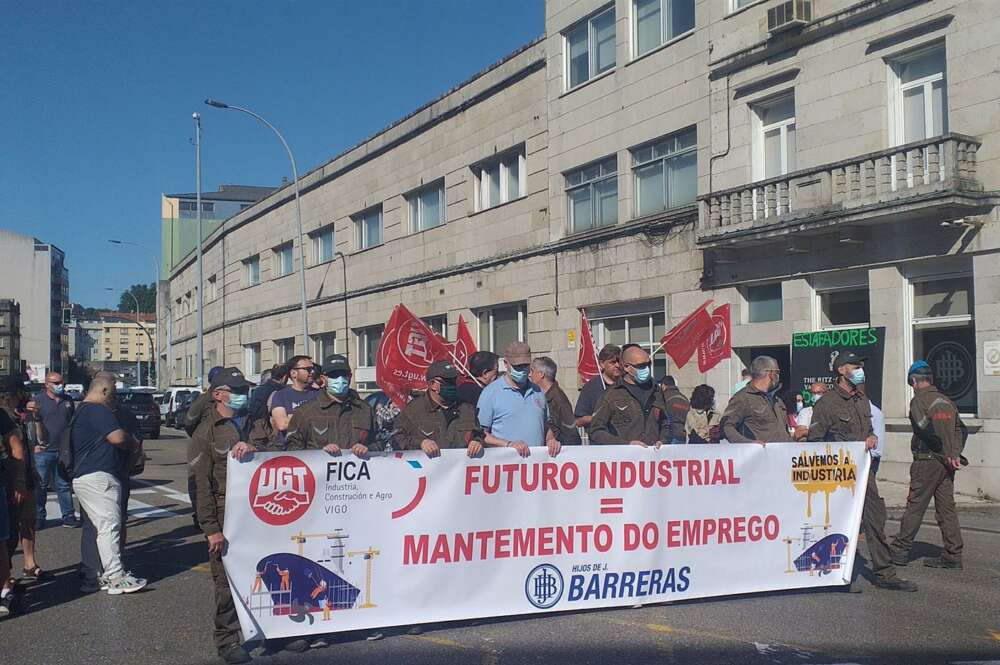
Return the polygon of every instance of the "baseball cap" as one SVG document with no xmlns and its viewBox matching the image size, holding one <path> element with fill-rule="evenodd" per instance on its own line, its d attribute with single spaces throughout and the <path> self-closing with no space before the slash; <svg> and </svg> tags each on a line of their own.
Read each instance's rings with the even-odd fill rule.
<svg viewBox="0 0 1000 665">
<path fill-rule="evenodd" d="M 508 344 L 503 355 L 511 365 L 519 365 L 531 363 L 531 351 L 529 345 L 524 342 L 515 341 Z"/>
<path fill-rule="evenodd" d="M 430 381 L 436 378 L 449 379 L 457 379 L 458 372 L 455 366 L 450 361 L 436 361 L 429 366 L 426 373 L 426 380 Z"/>
<path fill-rule="evenodd" d="M 918 360 L 913 362 L 909 368 L 907 374 L 908 376 L 913 375 L 930 376 L 934 375 L 930 366 L 925 360 Z"/>
<path fill-rule="evenodd" d="M 837 369 L 846 364 L 862 365 L 868 358 L 857 355 L 854 351 L 841 351 L 834 362 L 834 368 Z"/>
<path fill-rule="evenodd" d="M 250 385 L 246 380 L 243 374 L 238 368 L 232 367 L 225 367 L 216 372 L 210 382 L 210 387 L 213 391 L 224 386 L 232 389 L 248 387 Z"/>
<path fill-rule="evenodd" d="M 208 372 L 207 377 L 210 384 L 215 376 L 221 371 L 226 368 L 219 366 L 213 366 Z"/>
<path fill-rule="evenodd" d="M 350 374 L 352 373 L 350 365 L 346 357 L 340 354 L 336 354 L 328 357 L 324 362 L 322 368 L 322 373 L 325 375 L 330 375 L 340 372 Z"/>
</svg>

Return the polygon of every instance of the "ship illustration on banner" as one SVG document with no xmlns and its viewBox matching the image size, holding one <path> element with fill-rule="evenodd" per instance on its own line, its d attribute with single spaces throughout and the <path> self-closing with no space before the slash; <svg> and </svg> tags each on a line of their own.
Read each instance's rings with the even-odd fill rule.
<svg viewBox="0 0 1000 665">
<path fill-rule="evenodd" d="M 314 623 L 316 615 L 320 615 L 322 621 L 331 621 L 334 612 L 376 607 L 371 596 L 374 558 L 381 552 L 372 548 L 359 552 L 345 552 L 349 536 L 341 528 L 329 533 L 313 534 L 297 533 L 291 536 L 291 542 L 297 545 L 298 553 L 280 552 L 267 555 L 258 561 L 254 581 L 244 601 L 251 614 L 261 617 L 267 615 L 288 617 L 291 621 Z M 344 569 L 345 559 L 349 567 L 353 566 L 356 556 L 363 557 L 358 561 L 364 563 L 365 593 L 348 579 Z M 306 545 L 311 540 L 321 540 L 324 544 L 316 561 L 306 556 Z"/>
<path fill-rule="evenodd" d="M 839 533 L 827 534 L 817 540 L 812 535 L 813 525 L 807 523 L 802 526 L 802 535 L 800 539 L 785 538 L 783 542 L 787 544 L 788 552 L 787 573 L 805 572 L 811 575 L 816 574 L 822 576 L 843 568 L 846 562 L 842 560 L 847 552 L 849 539 L 846 535 Z M 792 553 L 792 548 L 795 543 L 799 543 L 803 551 L 793 558 Z M 824 527 L 825 532 L 829 527 Z"/>
</svg>

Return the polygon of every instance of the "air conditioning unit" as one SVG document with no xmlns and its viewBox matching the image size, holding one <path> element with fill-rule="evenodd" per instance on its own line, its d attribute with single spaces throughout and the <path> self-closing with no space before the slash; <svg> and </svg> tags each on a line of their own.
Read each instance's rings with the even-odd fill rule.
<svg viewBox="0 0 1000 665">
<path fill-rule="evenodd" d="M 812 0 L 786 0 L 768 9 L 767 24 L 769 33 L 773 34 L 796 28 L 799 28 L 812 21 Z"/>
</svg>

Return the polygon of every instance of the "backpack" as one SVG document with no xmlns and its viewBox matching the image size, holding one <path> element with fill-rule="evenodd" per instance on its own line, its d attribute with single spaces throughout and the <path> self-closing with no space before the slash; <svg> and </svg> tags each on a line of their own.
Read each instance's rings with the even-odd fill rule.
<svg viewBox="0 0 1000 665">
<path fill-rule="evenodd" d="M 58 442 L 57 472 L 61 478 L 67 482 L 71 482 L 73 478 L 75 463 L 75 457 L 72 445 L 72 433 L 73 427 L 77 418 L 83 410 L 84 406 L 82 403 L 75 411 L 69 423 L 60 435 Z"/>
</svg>

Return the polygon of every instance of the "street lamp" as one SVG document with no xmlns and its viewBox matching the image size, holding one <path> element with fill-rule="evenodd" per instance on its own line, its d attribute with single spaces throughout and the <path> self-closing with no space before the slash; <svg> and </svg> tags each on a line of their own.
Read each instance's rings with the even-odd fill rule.
<svg viewBox="0 0 1000 665">
<path fill-rule="evenodd" d="M 150 348 L 152 351 L 154 345 L 152 338 L 148 330 L 142 324 L 140 320 L 140 309 L 137 297 L 129 291 L 125 291 L 124 293 L 130 296 L 135 301 L 136 323 L 139 327 L 146 335 L 150 344 Z M 142 385 L 141 378 L 141 356 L 137 348 L 136 365 L 137 374 L 136 379 L 136 385 Z M 109 287 L 105 287 L 105 290 L 112 292 L 116 292 L 116 289 Z"/>
<path fill-rule="evenodd" d="M 156 294 L 155 305 L 156 311 L 157 327 L 161 323 L 160 316 L 159 291 L 159 263 L 156 255 L 154 251 L 145 245 L 132 241 L 113 239 L 108 239 L 108 242 L 114 244 L 122 246 L 129 245 L 139 248 L 149 253 L 153 259 Z M 160 382 L 159 361 L 159 343 L 161 338 L 157 329 L 158 334 L 156 342 L 157 346 L 152 364 L 158 386 Z M 168 320 L 167 325 L 170 325 Z"/>
<path fill-rule="evenodd" d="M 197 277 L 196 300 L 197 311 L 196 322 L 196 340 L 197 384 L 200 390 L 204 390 L 203 380 L 204 372 L 204 327 L 203 312 L 204 308 L 203 295 L 203 227 L 201 193 L 202 188 L 201 165 L 201 137 L 202 131 L 200 114 L 196 112 L 191 114 L 196 126 L 195 152 L 196 156 L 196 208 L 197 230 L 196 253 Z"/>
<path fill-rule="evenodd" d="M 205 100 L 205 104 L 217 108 L 238 111 L 253 117 L 273 131 L 284 147 L 290 161 L 292 170 L 299 246 L 300 271 L 300 290 L 302 325 L 303 353 L 308 353 L 309 345 L 309 339 L 307 313 L 307 299 L 305 273 L 306 267 L 304 251 L 304 240 L 301 211 L 299 184 L 296 163 L 292 152 L 288 144 L 282 135 L 272 124 L 256 113 L 245 108 L 229 105 L 223 102 L 209 98 Z"/>
</svg>

